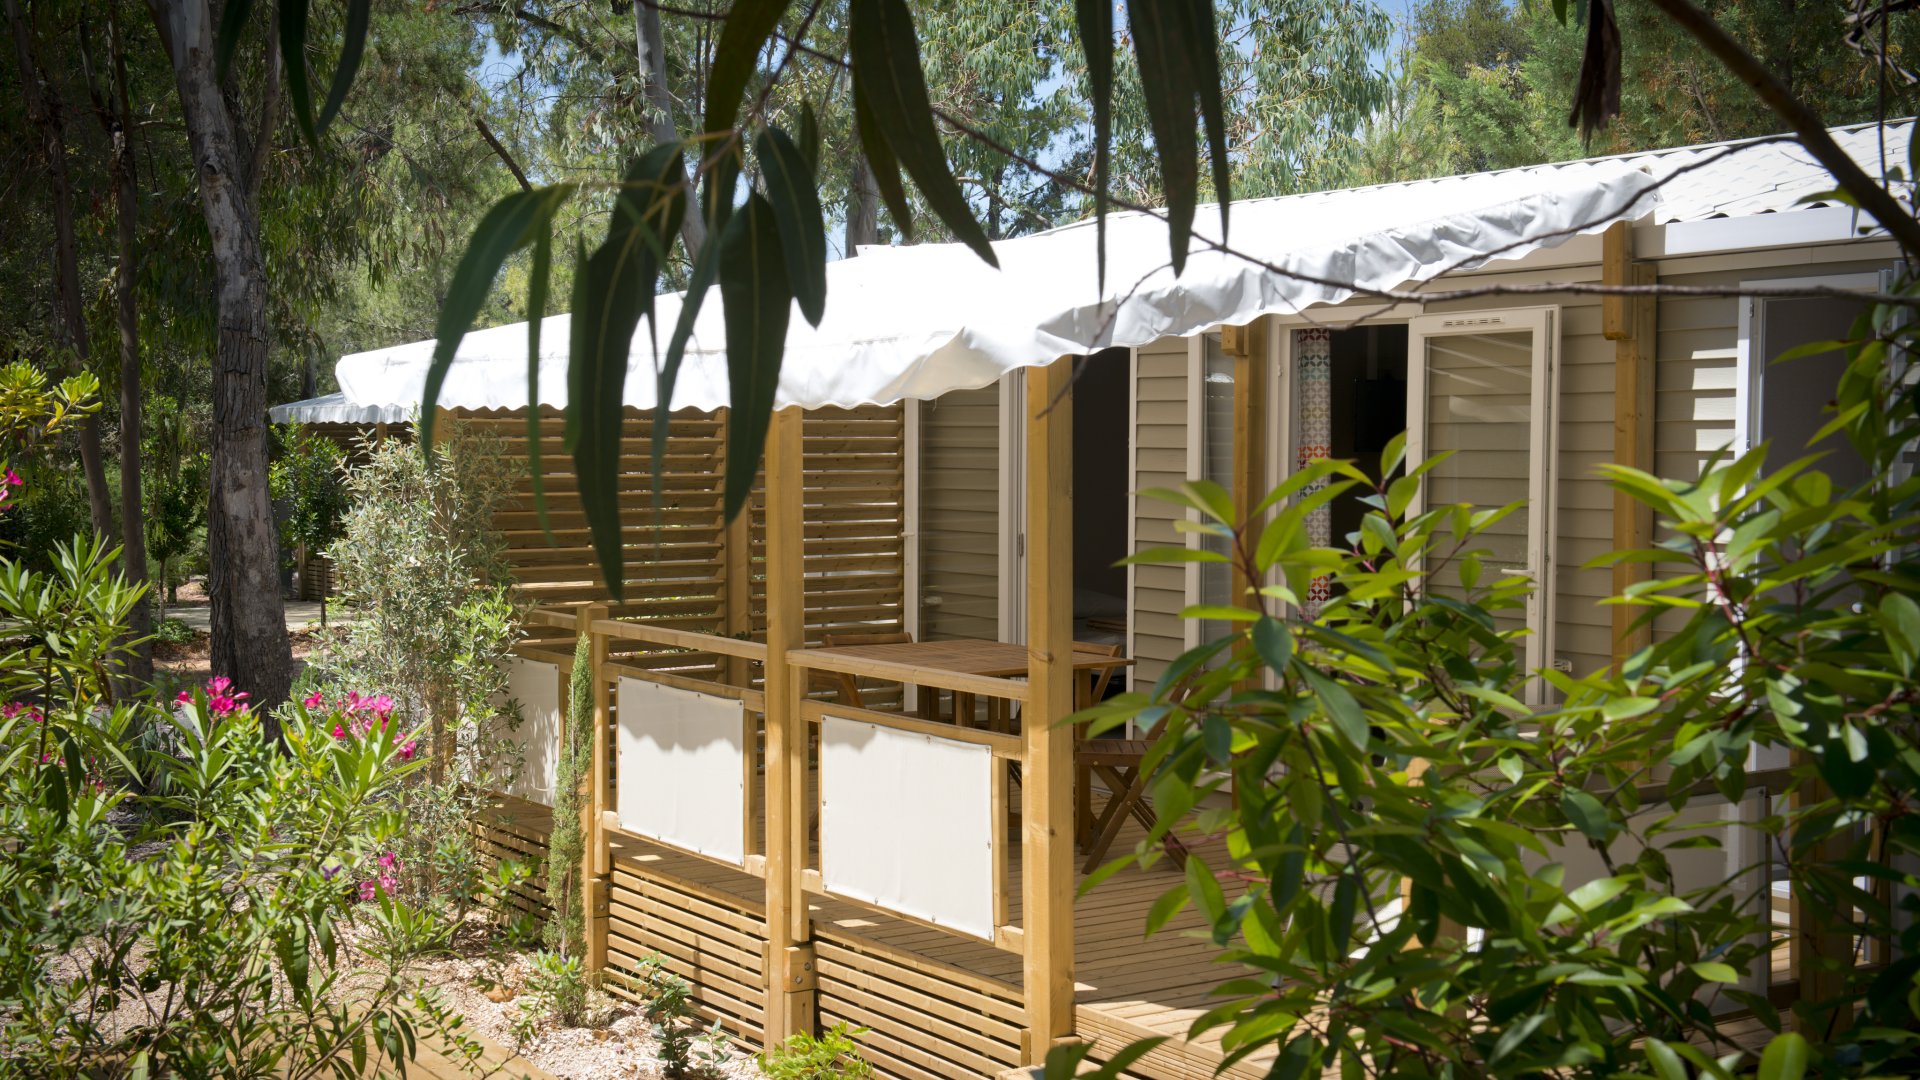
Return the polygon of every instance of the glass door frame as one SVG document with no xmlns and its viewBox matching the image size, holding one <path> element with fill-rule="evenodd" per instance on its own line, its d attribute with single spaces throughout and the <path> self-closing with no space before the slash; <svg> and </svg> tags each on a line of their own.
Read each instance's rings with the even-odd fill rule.
<svg viewBox="0 0 1920 1080">
<path fill-rule="evenodd" d="M 1556 578 L 1552 547 L 1557 525 L 1555 489 L 1558 440 L 1557 391 L 1559 306 L 1541 306 L 1421 315 L 1409 320 L 1406 468 L 1411 469 L 1427 458 L 1427 343 L 1433 338 L 1479 334 L 1529 332 L 1532 340 L 1528 487 L 1529 509 L 1527 553 L 1535 584 L 1525 607 L 1528 632 L 1522 643 L 1525 668 L 1537 672 L 1553 663 Z M 1528 680 L 1528 704 L 1542 704 L 1545 699 L 1545 681 L 1537 677 Z M 1425 486 L 1411 504 L 1410 513 L 1417 514 L 1425 509 Z"/>
</svg>

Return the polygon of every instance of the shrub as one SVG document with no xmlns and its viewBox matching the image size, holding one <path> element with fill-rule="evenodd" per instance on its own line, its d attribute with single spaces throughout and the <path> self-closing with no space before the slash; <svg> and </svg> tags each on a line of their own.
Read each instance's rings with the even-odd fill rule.
<svg viewBox="0 0 1920 1080">
<path fill-rule="evenodd" d="M 536 1006 L 545 1010 L 557 1024 L 568 1027 L 577 1026 L 586 1019 L 589 988 L 583 961 L 578 955 L 570 957 L 543 950 L 532 956 L 532 971 L 525 986 Z"/>
<path fill-rule="evenodd" d="M 759 1055 L 758 1062 L 762 1072 L 771 1080 L 859 1080 L 874 1076 L 874 1070 L 859 1054 L 855 1038 L 867 1030 L 863 1028 L 849 1028 L 845 1023 L 838 1023 L 818 1037 L 805 1033 L 794 1034 L 778 1046 Z"/>
<path fill-rule="evenodd" d="M 578 637 L 569 688 L 567 729 L 556 770 L 555 793 L 548 853 L 547 891 L 551 915 L 543 934 L 548 947 L 564 955 L 577 955 L 584 951 L 585 899 L 581 885 L 585 840 L 581 826 L 581 787 L 590 772 L 593 713 L 590 638 L 584 631 Z"/>
<path fill-rule="evenodd" d="M 159 643 L 173 645 L 182 645 L 192 643 L 199 635 L 181 619 L 168 617 L 161 620 L 154 628 L 154 640 Z"/>
<path fill-rule="evenodd" d="M 476 1051 L 438 1000 L 412 990 L 401 973 L 416 958 L 445 944 L 446 924 L 402 900 L 394 886 L 409 870 L 390 856 L 401 822 L 392 812 L 392 796 L 420 764 L 408 751 L 410 733 L 362 714 L 289 706 L 283 715 L 284 746 L 269 740 L 244 695 L 221 678 L 162 707 L 147 699 L 110 699 L 105 675 L 125 652 L 124 617 L 144 597 L 115 574 L 112 555 L 99 541 L 60 545 L 48 574 L 0 558 L 0 618 L 9 623 L 16 646 L 0 656 L 0 777 L 0 833 L 9 845 L 0 873 L 0 1061 L 21 1075 L 314 1075 L 407 1057 L 414 1039 L 436 1033 L 461 1056 Z M 158 729 L 168 752 L 126 752 L 122 742 L 135 726 Z"/>
<path fill-rule="evenodd" d="M 465 912 L 479 864 L 468 827 L 489 791 L 504 787 L 518 761 L 501 728 L 512 716 L 502 703 L 506 660 L 519 634 L 519 614 L 512 601 L 492 513 L 510 493 L 514 467 L 496 440 L 474 437 L 457 425 L 448 426 L 448 440 L 430 460 L 418 449 L 394 442 L 367 445 L 368 460 L 346 480 L 352 503 L 330 552 L 340 577 L 342 606 L 352 615 L 315 657 L 316 681 L 337 699 L 347 687 L 378 685 L 390 696 L 383 706 L 423 730 L 417 748 L 427 762 L 425 772 L 400 793 L 400 810 L 411 826 L 397 851 L 422 872 L 407 882 L 416 903 L 431 900 Z"/>
<path fill-rule="evenodd" d="M 693 1067 L 697 1024 L 693 1009 L 691 984 L 666 968 L 658 956 L 652 956 L 642 961 L 641 972 L 647 1000 L 645 1015 L 651 1024 L 664 1076 L 672 1078 L 687 1077 Z"/>
<path fill-rule="evenodd" d="M 1165 828 L 1183 818 L 1189 830 L 1227 843 L 1219 866 L 1194 855 L 1183 880 L 1153 909 L 1149 933 L 1190 904 L 1209 926 L 1224 958 L 1252 971 L 1219 987 L 1223 1002 L 1195 1023 L 1236 1051 L 1278 1053 L 1276 1075 L 1721 1076 L 1752 1067 L 1716 1031 L 1717 1013 L 1747 1009 L 1772 1032 L 1787 1022 L 1766 997 L 1735 984 L 1771 962 L 1769 860 L 1783 862 L 1810 932 L 1841 943 L 1793 1008 L 1794 1032 L 1775 1035 L 1760 1066 L 1761 1075 L 1910 1075 L 1920 1069 L 1920 573 L 1906 553 L 1920 539 L 1920 483 L 1900 467 L 1920 432 L 1907 352 L 1886 347 L 1901 329 L 1885 311 L 1858 326 L 1835 422 L 1867 461 L 1874 479 L 1840 491 L 1805 457 L 1764 468 L 1767 447 L 1716 464 L 1695 483 L 1608 466 L 1615 485 L 1657 513 L 1659 546 L 1614 559 L 1652 561 L 1659 571 L 1619 601 L 1664 618 L 1655 641 L 1617 669 L 1580 678 L 1540 671 L 1557 700 L 1523 706 L 1527 682 L 1516 646 L 1528 583 L 1481 570 L 1486 536 L 1514 507 L 1411 509 L 1423 475 L 1436 461 L 1396 477 L 1401 443 L 1387 452 L 1384 479 L 1323 462 L 1296 475 L 1246 517 L 1217 485 L 1155 493 L 1190 510 L 1223 543 L 1137 556 L 1136 561 L 1235 561 L 1248 580 L 1270 583 L 1245 599 L 1248 610 L 1194 609 L 1187 614 L 1234 621 L 1230 634 L 1184 654 L 1146 691 L 1124 695 L 1079 715 L 1098 730 L 1131 721 L 1162 732 L 1147 762 L 1162 832 L 1142 852 L 1115 862 L 1160 858 Z M 1344 490 L 1360 487 L 1372 511 L 1344 549 L 1314 549 L 1306 539 L 1305 517 Z M 1278 617 L 1327 574 L 1334 594 L 1312 622 Z M 1723 809 L 1762 787 L 1752 760 L 1790 762 L 1764 779 L 1771 800 L 1751 815 Z M 1085 1047 L 1058 1050 L 1048 1075 L 1069 1075 Z M 1856 963 L 1853 942 L 1878 943 L 1885 966 Z M 1735 859 L 1732 869 L 1703 875 L 1687 861 Z"/>
<path fill-rule="evenodd" d="M 290 555 L 296 548 L 305 547 L 319 552 L 337 538 L 350 505 L 342 452 L 335 444 L 300 426 L 288 425 L 275 428 L 282 450 L 270 469 L 270 488 L 274 501 L 285 509 L 279 524 L 283 552 Z"/>
</svg>

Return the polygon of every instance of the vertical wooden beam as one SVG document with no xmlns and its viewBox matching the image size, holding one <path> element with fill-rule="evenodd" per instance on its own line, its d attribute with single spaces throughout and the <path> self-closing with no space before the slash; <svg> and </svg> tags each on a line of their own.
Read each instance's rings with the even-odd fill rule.
<svg viewBox="0 0 1920 1080">
<path fill-rule="evenodd" d="M 805 647 L 803 559 L 803 413 L 797 406 L 775 411 L 768 437 L 765 481 L 768 643 L 764 688 L 766 707 L 766 874 L 765 878 L 768 939 L 765 1045 L 771 1046 L 796 1033 L 814 1030 L 815 1004 L 810 920 L 803 882 L 809 844 L 806 792 L 809 757 L 807 731 L 798 706 L 805 686 L 788 661 L 789 650 Z"/>
<path fill-rule="evenodd" d="M 596 622 L 609 618 L 609 607 L 601 602 L 580 607 L 577 630 L 589 634 L 590 669 L 593 689 L 593 723 L 588 798 L 583 802 L 581 831 L 585 846 L 582 870 L 582 889 L 585 914 L 586 970 L 601 971 L 606 964 L 608 938 L 610 858 L 609 839 L 604 826 L 604 812 L 611 809 L 608 782 L 611 770 L 609 735 L 611 704 L 607 669 L 608 637 L 592 628 Z"/>
<path fill-rule="evenodd" d="M 751 503 L 748 508 L 724 525 L 721 533 L 722 571 L 722 634 L 734 637 L 746 637 L 752 630 L 751 606 L 752 588 L 751 565 Z M 748 686 L 751 668 L 743 657 L 727 657 L 722 660 L 724 681 L 733 686 Z M 722 421 L 722 446 L 726 444 L 726 426 L 731 423 L 730 410 L 720 410 Z"/>
<path fill-rule="evenodd" d="M 1266 475 L 1266 441 L 1269 365 L 1267 361 L 1267 321 L 1264 316 L 1235 333 L 1234 369 L 1232 495 L 1242 514 L 1241 528 L 1258 528 L 1258 524 L 1243 516 L 1265 496 L 1268 483 Z M 1237 560 L 1232 569 L 1230 604 L 1258 608 L 1250 592 L 1261 584 L 1251 579 Z"/>
<path fill-rule="evenodd" d="M 1655 369 L 1657 350 L 1657 307 L 1652 296 L 1605 296 L 1602 300 L 1602 328 L 1604 336 L 1615 342 L 1614 429 L 1614 462 L 1650 472 L 1654 469 Z M 1603 234 L 1603 283 L 1611 285 L 1652 285 L 1658 280 L 1653 265 L 1633 260 L 1631 227 L 1625 222 L 1617 222 Z M 1653 519 L 1651 508 L 1623 492 L 1614 493 L 1612 542 L 1615 550 L 1641 549 L 1652 545 Z M 1642 610 L 1617 605 L 1610 608 L 1614 661 L 1617 666 L 1651 641 L 1651 626 L 1632 626 Z M 1640 562 L 1620 562 L 1612 568 L 1611 592 L 1616 596 L 1649 577 L 1651 565 Z"/>
<path fill-rule="evenodd" d="M 1024 964 L 1027 1028 L 1022 1060 L 1038 1065 L 1054 1043 L 1074 1031 L 1074 953 L 1073 904 L 1076 888 L 1073 859 L 1072 731 L 1058 722 L 1071 713 L 1075 691 L 1072 664 L 1072 437 L 1071 360 L 1026 370 L 1027 448 L 1026 452 L 1027 628 L 1029 695 L 1022 726 L 1024 739 L 1022 786 Z"/>
<path fill-rule="evenodd" d="M 1812 1037 L 1829 1038 L 1849 1031 L 1855 1019 L 1852 1003 L 1842 997 L 1846 988 L 1845 970 L 1856 965 L 1849 904 L 1837 912 L 1827 905 L 1810 901 L 1796 880 L 1790 893 L 1791 943 L 1790 966 L 1799 1002 L 1838 1002 L 1827 1010 L 1802 1013 L 1796 1009 L 1790 1020 L 1791 1027 Z M 1849 857 L 1851 835 L 1846 831 L 1838 831 L 1807 850 L 1801 860 L 1808 865 L 1832 865 Z M 1791 800 L 1798 811 L 1832 799 L 1832 790 L 1815 776 L 1802 783 Z M 1813 773 L 1815 758 L 1807 751 L 1795 751 L 1792 756 L 1794 768 Z"/>
</svg>

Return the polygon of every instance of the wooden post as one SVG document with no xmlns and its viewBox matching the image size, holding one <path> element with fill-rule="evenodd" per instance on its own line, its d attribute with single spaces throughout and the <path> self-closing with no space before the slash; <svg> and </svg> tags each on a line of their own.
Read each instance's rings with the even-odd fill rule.
<svg viewBox="0 0 1920 1080">
<path fill-rule="evenodd" d="M 746 637 L 752 630 L 751 604 L 752 588 L 751 565 L 751 504 L 724 526 L 721 536 L 723 585 L 722 633 L 727 636 Z M 723 661 L 723 677 L 727 684 L 744 687 L 750 685 L 751 671 L 745 657 L 725 657 Z M 721 410 L 723 446 L 731 410 Z"/>
<path fill-rule="evenodd" d="M 1654 469 L 1655 367 L 1657 348 L 1657 307 L 1653 296 L 1607 296 L 1602 299 L 1602 335 L 1615 342 L 1614 430 L 1614 462 L 1649 472 Z M 1623 221 L 1610 226 L 1603 236 L 1603 283 L 1610 285 L 1652 285 L 1658 280 L 1653 265 L 1633 260 L 1631 225 Z M 1652 509 L 1623 492 L 1614 493 L 1613 546 L 1616 551 L 1651 547 L 1653 523 Z M 1613 654 L 1616 667 L 1651 641 L 1651 626 L 1631 626 L 1643 610 L 1617 605 L 1611 607 Z M 1650 576 L 1650 563 L 1620 562 L 1612 568 L 1612 593 L 1617 596 Z"/>
<path fill-rule="evenodd" d="M 1059 722 L 1072 712 L 1074 693 L 1072 662 L 1072 398 L 1066 391 L 1071 373 L 1069 359 L 1026 370 L 1027 441 L 1026 524 L 1028 539 L 1027 607 L 1030 692 L 1022 725 L 1024 742 L 1022 783 L 1024 979 L 1027 1019 L 1022 1061 L 1039 1065 L 1056 1042 L 1074 1032 L 1074 900 L 1076 889 L 1073 855 L 1073 732 Z"/>
<path fill-rule="evenodd" d="M 609 839 L 604 828 L 603 812 L 611 808 L 609 797 L 610 754 L 608 742 L 611 706 L 607 673 L 608 636 L 593 629 L 594 624 L 609 617 L 609 607 L 601 602 L 580 607 L 578 630 L 590 634 L 589 655 L 593 695 L 593 724 L 588 798 L 582 808 L 582 837 L 585 843 L 582 871 L 582 885 L 585 914 L 586 967 L 589 972 L 605 969 L 608 939 L 610 867 Z"/>
<path fill-rule="evenodd" d="M 1233 449 L 1231 494 L 1242 515 L 1239 528 L 1258 531 L 1259 524 L 1245 516 L 1267 494 L 1266 455 L 1267 409 L 1269 367 L 1267 360 L 1267 320 L 1263 317 L 1232 334 L 1234 344 Z M 1251 579 L 1237 559 L 1231 569 L 1231 604 L 1259 610 L 1258 598 L 1250 594 L 1263 583 Z M 1258 679 L 1253 680 L 1244 688 L 1257 689 Z"/>
<path fill-rule="evenodd" d="M 805 645 L 803 559 L 803 411 L 794 406 L 774 412 L 767 443 L 766 490 L 768 657 L 765 668 L 766 902 L 768 938 L 765 1045 L 773 1046 L 793 1034 L 814 1031 L 815 1003 L 811 927 L 803 881 L 809 845 L 806 793 L 809 756 L 807 730 L 798 708 L 805 686 L 788 662 L 788 652 Z"/>
<path fill-rule="evenodd" d="M 1844 904 L 1841 912 L 1810 902 L 1796 881 L 1791 889 L 1791 969 L 1799 1002 L 1836 1001 L 1845 990 L 1844 970 L 1855 965 L 1854 938 L 1850 924 L 1851 904 Z M 1803 1016 L 1796 1012 L 1789 1021 L 1792 1027 L 1814 1037 L 1827 1038 L 1849 1031 L 1855 1019 L 1850 1001 L 1840 1000 L 1831 1011 Z M 1836 832 L 1805 853 L 1804 863 L 1830 865 L 1846 859 L 1851 846 L 1848 832 Z M 1791 800 L 1799 811 L 1832 798 L 1831 788 L 1815 777 L 1803 783 Z M 1793 752 L 1794 767 L 1812 772 L 1814 756 L 1804 751 Z"/>
</svg>

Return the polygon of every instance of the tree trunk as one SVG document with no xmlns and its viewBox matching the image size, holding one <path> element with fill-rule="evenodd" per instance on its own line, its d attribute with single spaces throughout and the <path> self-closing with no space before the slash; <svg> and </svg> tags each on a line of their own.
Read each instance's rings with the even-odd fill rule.
<svg viewBox="0 0 1920 1080">
<path fill-rule="evenodd" d="M 123 576 L 130 582 L 151 584 L 149 579 L 142 490 L 143 427 L 137 303 L 135 284 L 137 269 L 137 194 L 123 37 L 117 10 L 109 23 L 109 53 L 112 64 L 111 94 L 102 86 L 93 65 L 84 24 L 81 33 L 81 57 L 96 111 L 110 142 L 110 174 L 116 202 L 118 257 L 114 282 L 120 350 L 121 463 L 120 498 Z M 151 683 L 153 674 L 152 609 L 146 602 L 135 606 L 129 618 L 129 637 L 137 642 L 125 668 L 126 679 L 137 686 Z"/>
<path fill-rule="evenodd" d="M 638 71 L 644 85 L 649 133 L 655 144 L 669 144 L 681 140 L 673 120 L 673 99 L 669 88 L 659 11 L 654 5 L 635 1 L 634 7 Z M 681 231 L 689 262 L 695 259 L 706 238 L 706 222 L 698 212 L 684 215 Z"/>
<path fill-rule="evenodd" d="M 286 698 L 291 678 L 291 658 L 277 571 L 277 542 L 269 499 L 266 414 L 268 335 L 265 274 L 256 204 L 243 179 L 252 171 L 215 73 L 214 16 L 207 0 L 149 0 L 174 69 L 214 257 L 218 323 L 215 363 L 208 536 L 212 671 L 232 678 L 262 713 Z M 277 725 L 268 724 L 269 735 L 277 737 Z"/>
<path fill-rule="evenodd" d="M 89 348 L 78 270 L 71 187 L 67 170 L 61 102 L 53 86 L 43 78 L 34 53 L 31 27 L 21 14 L 15 0 L 3 0 L 14 43 L 24 102 L 30 122 L 39 129 L 52 202 L 55 229 L 53 297 L 57 319 L 76 366 L 81 370 L 88 368 Z M 93 530 L 105 537 L 112 532 L 112 514 L 105 475 L 97 415 L 85 417 L 79 428 L 79 440 Z"/>
</svg>

